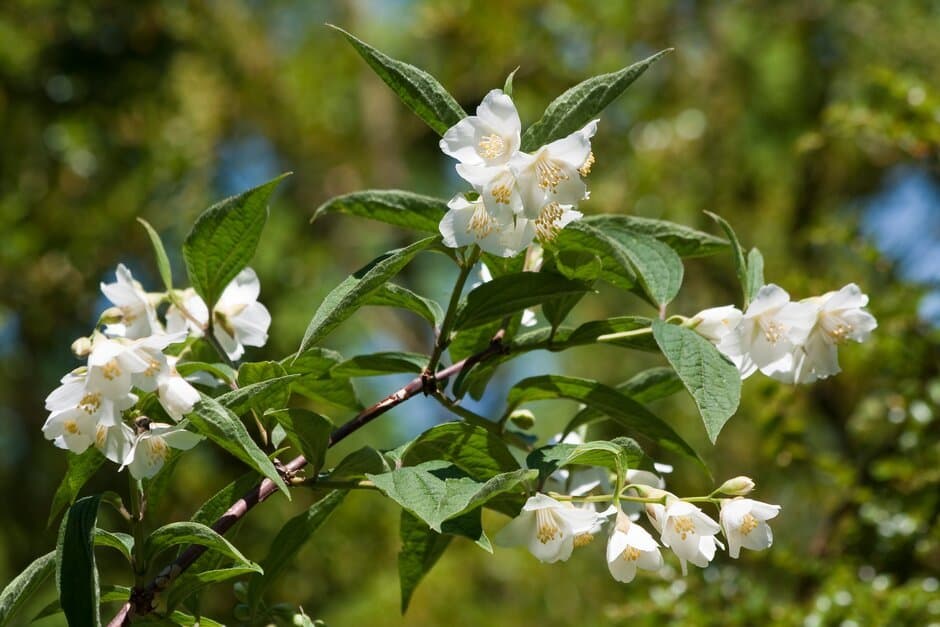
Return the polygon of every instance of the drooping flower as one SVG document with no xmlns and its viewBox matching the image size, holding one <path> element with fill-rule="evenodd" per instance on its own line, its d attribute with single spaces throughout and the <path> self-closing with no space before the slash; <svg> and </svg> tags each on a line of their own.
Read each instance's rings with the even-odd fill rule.
<svg viewBox="0 0 940 627">
<path fill-rule="evenodd" d="M 631 582 L 635 577 L 638 568 L 650 571 L 658 571 L 663 565 L 663 559 L 659 549 L 659 545 L 653 537 L 644 529 L 630 520 L 629 516 L 622 511 L 617 511 L 617 518 L 612 530 L 608 541 L 606 555 L 609 571 L 615 580 L 625 583 Z"/>
<path fill-rule="evenodd" d="M 192 411 L 194 405 L 200 398 L 198 391 L 176 371 L 175 364 L 178 358 L 166 355 L 162 351 L 168 345 L 184 339 L 185 333 L 171 335 L 155 336 L 136 341 L 134 348 L 135 354 L 148 365 L 146 369 L 133 375 L 134 385 L 147 392 L 156 391 L 161 404 L 170 416 L 178 422 L 184 415 Z"/>
<path fill-rule="evenodd" d="M 129 269 L 120 263 L 115 271 L 116 281 L 112 283 L 100 283 L 101 292 L 121 311 L 121 318 L 120 322 L 107 325 L 105 331 L 110 335 L 136 339 L 163 332 L 162 327 L 157 317 L 155 306 L 151 298 L 143 289 L 140 283 L 134 279 Z"/>
<path fill-rule="evenodd" d="M 701 509 L 691 503 L 673 498 L 668 500 L 666 506 L 656 503 L 647 504 L 647 514 L 654 527 L 660 532 L 663 545 L 670 548 L 679 558 L 683 574 L 687 574 L 686 561 L 700 567 L 705 567 L 714 557 L 717 546 L 724 546 L 714 537 L 720 530 L 719 524 L 703 513 Z"/>
<path fill-rule="evenodd" d="M 182 426 L 162 423 L 150 422 L 146 419 L 137 419 L 140 431 L 137 435 L 123 462 L 133 476 L 138 479 L 150 479 L 162 468 L 171 449 L 190 450 L 204 438 L 196 433 L 188 431 Z"/>
<path fill-rule="evenodd" d="M 96 442 L 99 426 L 109 427 L 120 424 L 123 411 L 133 406 L 137 401 L 137 396 L 127 393 L 116 396 L 109 395 L 90 381 L 86 372 L 70 373 L 61 379 L 61 385 L 50 393 L 45 402 L 45 408 L 51 412 L 42 429 L 46 439 L 53 440 L 55 446 L 80 454 Z"/>
<path fill-rule="evenodd" d="M 738 558 L 741 547 L 753 550 L 762 550 L 771 546 L 773 539 L 772 531 L 766 521 L 777 516 L 781 508 L 778 506 L 740 497 L 735 499 L 723 500 L 721 504 L 720 516 L 721 526 L 728 543 L 729 554 L 733 558 Z"/>
<path fill-rule="evenodd" d="M 473 244 L 479 245 L 482 250 L 501 257 L 511 257 L 525 249 L 532 242 L 533 230 L 525 219 L 516 217 L 508 208 L 498 210 L 494 215 L 480 198 L 470 202 L 463 194 L 457 194 L 448 203 L 449 210 L 441 221 L 439 227 L 444 242 L 448 247 L 455 248 Z"/>
<path fill-rule="evenodd" d="M 570 504 L 560 502 L 544 494 L 539 493 L 528 499 L 520 514 L 498 532 L 494 539 L 499 546 L 512 546 L 525 545 L 536 558 L 543 562 L 550 563 L 567 560 L 572 554 L 577 536 L 595 533 L 599 515 L 596 511 L 575 507 Z"/>
<path fill-rule="evenodd" d="M 99 424 L 96 432 L 95 447 L 109 460 L 120 465 L 124 464 L 125 459 L 132 448 L 135 438 L 135 432 L 124 422 L 117 425 L 108 427 Z"/>
<path fill-rule="evenodd" d="M 237 360 L 243 356 L 245 346 L 263 346 L 267 340 L 267 332 L 272 319 L 266 307 L 257 300 L 260 294 L 260 283 L 254 270 L 246 267 L 224 289 L 213 311 L 213 327 L 214 335 L 230 359 Z M 181 294 L 181 300 L 185 313 L 174 305 L 167 312 L 167 331 L 173 333 L 188 329 L 194 335 L 201 336 L 208 323 L 209 315 L 205 302 L 190 288 Z"/>
<path fill-rule="evenodd" d="M 816 320 L 816 308 L 811 304 L 791 302 L 789 294 L 777 285 L 771 284 L 761 287 L 755 299 L 751 302 L 734 331 L 723 336 L 717 348 L 739 366 L 744 379 L 758 369 L 769 376 L 776 372 L 792 370 L 794 366 L 793 353 L 795 348 L 803 344 Z"/>
</svg>

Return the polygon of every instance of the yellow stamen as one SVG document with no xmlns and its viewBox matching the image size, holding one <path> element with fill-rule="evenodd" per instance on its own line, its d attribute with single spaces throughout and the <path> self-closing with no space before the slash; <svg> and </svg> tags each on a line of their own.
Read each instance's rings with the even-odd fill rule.
<svg viewBox="0 0 940 627">
<path fill-rule="evenodd" d="M 637 561 L 640 556 L 641 552 L 637 548 L 630 546 L 625 549 L 621 555 L 622 559 L 626 561 Z"/>
<path fill-rule="evenodd" d="M 555 192 L 559 183 L 569 178 L 568 174 L 564 172 L 561 166 L 557 163 L 547 158 L 541 158 L 536 161 L 535 167 L 537 176 L 538 184 L 543 190 L 549 190 Z"/>
<path fill-rule="evenodd" d="M 582 177 L 588 176 L 594 163 L 595 163 L 595 158 L 592 151 L 590 152 L 587 158 L 582 166 L 578 170 Z"/>
<path fill-rule="evenodd" d="M 111 360 L 105 364 L 102 368 L 102 373 L 107 380 L 112 380 L 122 375 L 122 371 L 115 360 Z"/>
<path fill-rule="evenodd" d="M 96 430 L 96 434 L 95 441 L 97 447 L 100 448 L 104 447 L 107 435 L 107 427 L 99 425 Z"/>
<path fill-rule="evenodd" d="M 148 365 L 148 368 L 144 371 L 144 375 L 148 377 L 152 377 L 158 373 L 160 369 L 160 363 L 156 360 L 151 358 Z"/>
<path fill-rule="evenodd" d="M 466 229 L 468 233 L 473 233 L 477 239 L 482 239 L 490 235 L 497 227 L 497 221 L 487 211 L 483 203 L 481 201 L 475 209 L 469 221 Z"/>
<path fill-rule="evenodd" d="M 695 534 L 695 526 L 694 522 L 690 516 L 680 516 L 674 518 L 672 522 L 674 530 L 679 533 L 682 540 L 686 540 L 690 533 Z"/>
<path fill-rule="evenodd" d="M 557 524 L 553 515 L 549 510 L 541 509 L 536 511 L 536 518 L 537 526 L 536 537 L 543 545 L 554 540 L 561 535 L 561 531 Z"/>
<path fill-rule="evenodd" d="M 164 460 L 167 456 L 169 452 L 169 448 L 168 446 L 162 437 L 151 437 L 149 440 L 148 454 L 152 462 L 156 462 L 160 460 Z"/>
<path fill-rule="evenodd" d="M 101 405 L 101 393 L 89 393 L 82 397 L 78 404 L 78 408 L 90 415 L 98 411 Z"/>
<path fill-rule="evenodd" d="M 70 434 L 75 435 L 79 433 L 79 428 L 77 422 L 74 420 L 66 420 L 64 423 L 64 430 Z"/>
<path fill-rule="evenodd" d="M 484 159 L 490 160 L 495 159 L 503 155 L 506 147 L 505 142 L 501 136 L 495 133 L 483 137 L 478 144 L 479 152 Z"/>
<path fill-rule="evenodd" d="M 559 204 L 554 202 L 545 206 L 540 213 L 539 217 L 535 220 L 536 235 L 539 240 L 543 242 L 552 241 L 557 235 L 561 228 L 558 224 L 563 215 L 564 211 Z"/>
<path fill-rule="evenodd" d="M 774 346 L 786 332 L 786 328 L 781 322 L 772 321 L 762 325 L 764 334 L 766 340 Z"/>
<path fill-rule="evenodd" d="M 752 531 L 758 526 L 758 522 L 752 514 L 748 513 L 743 518 L 739 530 L 742 535 L 748 535 Z"/>
<path fill-rule="evenodd" d="M 493 188 L 491 193 L 497 203 L 506 204 L 510 203 L 512 192 L 511 188 L 505 185 L 500 185 Z"/>
<path fill-rule="evenodd" d="M 134 314 L 134 310 L 129 306 L 120 307 L 122 314 L 122 322 L 126 324 L 132 323 L 139 317 Z"/>
<path fill-rule="evenodd" d="M 589 533 L 583 533 L 575 536 L 574 541 L 574 548 L 580 548 L 586 546 L 591 543 L 594 539 L 593 535 Z"/>
</svg>

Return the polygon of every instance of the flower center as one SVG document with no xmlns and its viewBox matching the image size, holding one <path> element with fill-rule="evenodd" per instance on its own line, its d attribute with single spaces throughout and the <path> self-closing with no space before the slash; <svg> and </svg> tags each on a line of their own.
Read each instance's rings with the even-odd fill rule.
<svg viewBox="0 0 940 627">
<path fill-rule="evenodd" d="M 552 513 L 544 508 L 536 511 L 536 520 L 537 524 L 536 537 L 543 545 L 560 537 L 561 531 L 556 522 Z"/>
<path fill-rule="evenodd" d="M 97 448 L 103 448 L 107 437 L 107 427 L 99 425 L 96 429 L 95 443 Z"/>
<path fill-rule="evenodd" d="M 122 373 L 120 368 L 115 360 L 111 360 L 102 367 L 102 373 L 105 378 L 109 380 L 112 380 L 120 376 Z"/>
<path fill-rule="evenodd" d="M 543 242 L 553 240 L 561 229 L 558 224 L 563 215 L 564 211 L 558 203 L 554 202 L 544 206 L 535 222 L 536 234 L 538 239 Z"/>
<path fill-rule="evenodd" d="M 160 363 L 152 357 L 149 361 L 148 368 L 143 372 L 144 376 L 151 377 L 155 375 L 159 372 L 160 368 Z"/>
<path fill-rule="evenodd" d="M 63 425 L 66 432 L 70 434 L 75 435 L 79 433 L 79 428 L 77 422 L 74 420 L 66 420 Z"/>
<path fill-rule="evenodd" d="M 121 306 L 120 309 L 122 313 L 122 322 L 126 324 L 133 323 L 138 317 L 134 309 L 130 306 Z"/>
<path fill-rule="evenodd" d="M 594 539 L 594 535 L 590 533 L 583 533 L 578 535 L 574 539 L 574 548 L 580 548 L 586 546 L 591 543 Z"/>
<path fill-rule="evenodd" d="M 169 448 L 162 437 L 151 437 L 149 440 L 148 454 L 152 462 L 156 462 L 161 460 L 165 460 L 169 452 Z"/>
<path fill-rule="evenodd" d="M 828 336 L 834 343 L 839 344 L 848 340 L 848 337 L 854 330 L 852 325 L 847 323 L 838 316 L 827 315 L 822 318 L 821 325 Z"/>
<path fill-rule="evenodd" d="M 764 333 L 765 338 L 770 344 L 774 345 L 779 341 L 786 332 L 786 327 L 781 323 L 776 321 L 762 322 L 761 326 Z"/>
<path fill-rule="evenodd" d="M 96 413 L 99 409 L 101 405 L 101 393 L 89 393 L 82 397 L 78 404 L 78 408 L 90 415 Z"/>
<path fill-rule="evenodd" d="M 742 535 L 748 535 L 752 531 L 758 526 L 758 522 L 752 514 L 748 513 L 743 518 L 739 530 Z"/>
<path fill-rule="evenodd" d="M 626 561 L 637 561 L 640 556 L 640 552 L 636 547 L 629 546 L 622 552 L 621 557 Z"/>
<path fill-rule="evenodd" d="M 478 144 L 479 152 L 483 158 L 489 160 L 496 159 L 504 154 L 506 147 L 504 139 L 499 135 L 494 133 L 483 137 Z"/>
<path fill-rule="evenodd" d="M 591 151 L 584 163 L 578 170 L 582 177 L 588 176 L 595 161 L 595 157 Z"/>
<path fill-rule="evenodd" d="M 476 207 L 468 223 L 467 228 L 467 233 L 473 233 L 478 239 L 482 239 L 488 236 L 496 229 L 497 223 L 495 219 L 487 211 L 482 201 Z"/>
<path fill-rule="evenodd" d="M 559 183 L 569 178 L 558 163 L 547 158 L 541 158 L 536 161 L 535 168 L 539 187 L 545 190 L 549 190 L 555 192 Z"/>
<path fill-rule="evenodd" d="M 695 534 L 695 526 L 694 522 L 690 516 L 680 516 L 674 518 L 672 522 L 675 532 L 679 534 L 682 540 L 686 540 L 689 534 Z"/>
</svg>

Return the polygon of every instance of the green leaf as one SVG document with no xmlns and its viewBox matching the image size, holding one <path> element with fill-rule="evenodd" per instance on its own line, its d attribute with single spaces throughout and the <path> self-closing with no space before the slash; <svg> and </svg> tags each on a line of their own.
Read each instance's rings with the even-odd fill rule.
<svg viewBox="0 0 940 627">
<path fill-rule="evenodd" d="M 64 476 L 54 495 L 47 525 L 51 525 L 53 521 L 64 508 L 74 503 L 81 489 L 90 478 L 95 474 L 105 461 L 105 457 L 94 447 L 91 447 L 81 454 L 67 453 L 68 466 Z"/>
<path fill-rule="evenodd" d="M 153 227 L 148 222 L 142 218 L 138 217 L 137 220 L 144 228 L 148 235 L 154 250 L 158 271 L 165 287 L 167 291 L 173 290 L 171 269 L 168 257 L 160 237 Z"/>
<path fill-rule="evenodd" d="M 335 26 L 329 25 L 344 35 L 362 57 L 382 80 L 394 91 L 403 102 L 439 135 L 443 135 L 447 129 L 466 117 L 466 113 L 454 99 L 433 76 L 418 68 L 398 60 L 391 58 L 342 29 Z"/>
<path fill-rule="evenodd" d="M 237 416 L 243 415 L 249 411 L 254 410 L 262 413 L 272 409 L 276 410 L 286 407 L 290 395 L 291 383 L 300 378 L 299 374 L 287 374 L 283 367 L 275 362 L 267 362 L 277 366 L 279 370 L 286 374 L 254 383 L 244 384 L 240 381 L 241 387 L 216 397 L 216 401 Z M 242 379 L 240 370 L 238 376 Z"/>
<path fill-rule="evenodd" d="M 749 303 L 749 282 L 747 264 L 745 258 L 744 251 L 734 231 L 729 223 L 717 214 L 707 211 L 703 212 L 716 221 L 725 232 L 729 239 L 731 244 L 733 258 L 738 278 L 741 285 L 744 298 L 744 304 L 742 309 L 746 309 Z"/>
<path fill-rule="evenodd" d="M 727 420 L 734 414 L 740 401 L 741 379 L 739 370 L 720 353 L 714 345 L 691 329 L 668 324 L 658 320 L 653 322 L 653 330 L 656 341 L 669 362 L 693 398 L 700 412 L 710 440 L 714 443 Z"/>
<path fill-rule="evenodd" d="M 354 387 L 348 379 L 332 377 L 330 372 L 333 367 L 343 361 L 343 357 L 338 353 L 331 350 L 315 347 L 308 350 L 295 357 L 288 357 L 280 362 L 290 374 L 301 374 L 300 378 L 292 382 L 291 388 L 293 392 L 314 400 L 327 402 L 337 406 L 358 411 L 363 408 Z"/>
<path fill-rule="evenodd" d="M 98 528 L 94 529 L 94 542 L 95 546 L 102 546 L 114 549 L 121 553 L 129 563 L 133 563 L 133 554 L 134 538 L 126 533 L 113 532 Z"/>
<path fill-rule="evenodd" d="M 665 306 L 675 298 L 681 286 L 684 270 L 681 259 L 678 254 L 665 244 L 650 236 L 610 228 L 606 234 L 621 246 L 621 251 L 629 261 L 643 291 L 653 304 L 659 307 Z"/>
<path fill-rule="evenodd" d="M 180 375 L 185 377 L 198 372 L 205 372 L 221 380 L 226 383 L 230 383 L 236 381 L 236 372 L 229 365 L 222 363 L 210 363 L 198 361 L 188 361 L 186 362 L 178 362 L 175 367 L 177 371 Z"/>
<path fill-rule="evenodd" d="M 124 602 L 130 598 L 131 588 L 126 586 L 114 585 L 101 585 L 99 604 L 103 605 L 107 603 L 120 602 Z M 33 620 L 34 622 L 46 617 L 61 613 L 63 611 L 58 599 L 51 602 L 38 613 Z"/>
<path fill-rule="evenodd" d="M 271 461 L 251 438 L 243 424 L 238 418 L 216 400 L 201 394 L 201 400 L 197 402 L 192 413 L 188 415 L 189 422 L 201 433 L 253 469 L 274 482 L 290 501 L 289 490 Z"/>
<path fill-rule="evenodd" d="M 440 305 L 433 300 L 423 297 L 408 289 L 391 283 L 387 283 L 366 297 L 363 306 L 384 306 L 401 308 L 412 311 L 429 322 L 432 327 L 439 328 L 443 322 L 444 313 Z"/>
<path fill-rule="evenodd" d="M 206 525 L 189 521 L 183 521 L 167 524 L 157 529 L 147 538 L 144 544 L 144 553 L 146 563 L 151 563 L 153 559 L 164 551 L 174 546 L 185 545 L 199 545 L 232 559 L 237 566 L 258 572 L 262 572 L 260 567 L 249 560 L 233 545 L 221 535 Z"/>
<path fill-rule="evenodd" d="M 603 413 L 625 428 L 658 444 L 665 449 L 687 456 L 705 466 L 698 454 L 667 424 L 644 407 L 629 397 L 608 386 L 592 380 L 556 375 L 543 375 L 525 379 L 516 384 L 509 392 L 508 402 L 511 409 L 523 403 L 539 400 L 566 398 L 578 401 Z"/>
<path fill-rule="evenodd" d="M 605 340 L 605 344 L 638 350 L 653 351 L 658 349 L 650 333 L 641 332 L 650 328 L 651 322 L 649 318 L 634 316 L 622 316 L 607 319 L 587 322 L 579 326 L 566 337 L 559 338 L 559 342 L 567 346 L 583 345 L 596 343 L 600 336 L 637 331 L 636 335 L 626 337 L 613 340 Z"/>
<path fill-rule="evenodd" d="M 56 561 L 56 551 L 51 551 L 35 560 L 11 581 L 0 593 L 0 627 L 4 627 L 9 624 L 19 610 L 42 585 L 55 569 Z"/>
<path fill-rule="evenodd" d="M 596 255 L 601 261 L 601 269 L 600 278 L 610 284 L 625 290 L 632 290 L 638 283 L 633 271 L 633 263 L 621 244 L 611 237 L 603 230 L 593 226 L 584 221 L 579 221 L 569 225 L 559 233 L 552 245 L 554 250 L 563 251 L 579 251 Z"/>
<path fill-rule="evenodd" d="M 683 384 L 673 369 L 665 367 L 658 367 L 641 372 L 626 382 L 616 386 L 617 390 L 637 402 L 643 404 L 663 398 L 683 389 Z M 569 433 L 581 426 L 602 419 L 605 414 L 593 408 L 587 407 L 576 414 L 564 429 L 564 433 Z"/>
<path fill-rule="evenodd" d="M 756 248 L 752 248 L 749 253 L 747 259 L 747 275 L 746 296 L 749 302 L 755 298 L 761 287 L 765 284 L 764 279 L 764 262 L 761 252 Z"/>
<path fill-rule="evenodd" d="M 516 490 L 522 482 L 532 479 L 537 474 L 533 471 L 521 470 L 498 474 L 485 482 L 479 482 L 468 476 L 456 466 L 440 460 L 423 463 L 413 467 L 404 467 L 388 473 L 366 475 L 380 491 L 426 523 L 434 530 L 440 532 L 444 521 L 456 517 L 480 506 L 490 499 L 502 493 Z"/>
<path fill-rule="evenodd" d="M 402 457 L 403 465 L 412 466 L 432 460 L 442 460 L 452 463 L 477 481 L 485 481 L 501 473 L 518 470 L 519 465 L 502 440 L 487 430 L 464 422 L 449 422 L 431 428 L 420 435 L 408 446 Z"/>
<path fill-rule="evenodd" d="M 69 509 L 60 526 L 56 552 L 56 580 L 60 602 L 69 624 L 100 627 L 98 574 L 94 554 L 94 533 L 100 499 L 99 494 L 78 499 Z"/>
<path fill-rule="evenodd" d="M 208 525 L 213 524 L 227 510 L 249 490 L 259 483 L 259 478 L 255 473 L 249 472 L 229 483 L 215 494 L 201 506 L 199 510 L 192 516 L 191 521 Z"/>
<path fill-rule="evenodd" d="M 515 75 L 519 69 L 518 65 L 513 71 L 508 74 L 504 82 L 503 92 L 508 96 L 512 97 L 513 85 L 513 81 Z"/>
<path fill-rule="evenodd" d="M 586 217 L 581 221 L 603 231 L 612 228 L 653 237 L 669 246 L 683 258 L 707 256 L 726 251 L 730 245 L 729 241 L 695 229 L 669 221 L 635 216 L 608 214 L 600 214 Z"/>
<path fill-rule="evenodd" d="M 559 468 L 570 465 L 600 466 L 621 473 L 631 468 L 636 468 L 645 460 L 646 456 L 641 447 L 631 438 L 619 437 L 609 441 L 599 440 L 578 444 L 560 443 L 542 447 L 529 454 L 526 460 L 527 467 L 538 470 L 540 480 L 544 481 Z"/>
<path fill-rule="evenodd" d="M 590 290 L 589 286 L 580 281 L 573 281 L 561 275 L 543 272 L 524 272 L 516 274 L 506 275 L 482 284 L 468 293 L 464 304 L 457 314 L 455 329 L 463 329 L 475 327 L 491 321 L 497 320 L 551 300 L 566 296 L 582 294 Z"/>
<path fill-rule="evenodd" d="M 381 352 L 367 355 L 356 356 L 334 367 L 330 373 L 335 376 L 348 378 L 355 377 L 367 377 L 401 373 L 421 373 L 428 364 L 428 355 L 416 353 L 396 352 Z"/>
<path fill-rule="evenodd" d="M 347 455 L 330 473 L 329 479 L 336 481 L 362 479 L 368 474 L 381 474 L 392 470 L 383 453 L 369 446 L 365 446 Z"/>
<path fill-rule="evenodd" d="M 599 277 L 603 268 L 602 262 L 596 254 L 580 250 L 560 250 L 547 262 L 543 264 L 542 271 L 557 272 L 571 280 L 579 281 L 591 287 Z M 551 326 L 556 329 L 564 320 L 577 303 L 582 299 L 585 293 L 581 293 L 548 301 L 543 304 L 542 311 Z"/>
<path fill-rule="evenodd" d="M 435 234 L 439 232 L 439 224 L 448 209 L 446 201 L 401 190 L 369 190 L 351 193 L 333 198 L 316 209 L 311 222 L 327 213 L 342 213 L 367 218 L 402 227 Z"/>
<path fill-rule="evenodd" d="M 612 73 L 595 76 L 572 87 L 554 100 L 546 109 L 541 119 L 527 129 L 522 138 L 521 150 L 532 151 L 543 145 L 564 137 L 581 128 L 598 114 L 653 64 L 672 49 L 668 49 L 659 52 L 644 60 Z"/>
<path fill-rule="evenodd" d="M 270 413 L 284 429 L 291 444 L 301 452 L 309 463 L 314 475 L 322 467 L 333 427 L 333 423 L 327 418 L 312 411 L 300 408 L 291 408 Z"/>
<path fill-rule="evenodd" d="M 306 510 L 290 519 L 280 530 L 272 541 L 267 555 L 261 563 L 263 574 L 252 576 L 248 583 L 248 604 L 252 607 L 256 607 L 265 591 L 285 570 L 302 547 L 343 500 L 347 493 L 343 491 L 331 491 L 323 498 L 317 501 Z"/>
<path fill-rule="evenodd" d="M 350 276 L 328 294 L 314 315 L 306 331 L 298 351 L 298 355 L 320 341 L 365 303 L 366 298 L 399 272 L 420 252 L 437 243 L 440 238 L 436 236 L 423 239 L 407 247 L 391 251 L 380 256 Z"/>
<path fill-rule="evenodd" d="M 401 598 L 401 614 L 406 612 L 412 596 L 419 583 L 437 562 L 454 537 L 433 531 L 423 521 L 402 509 L 399 530 L 401 547 L 398 557 L 398 564 Z"/>
<path fill-rule="evenodd" d="M 207 586 L 243 576 L 257 573 L 259 568 L 256 564 L 251 566 L 237 566 L 207 570 L 196 572 L 191 569 L 185 572 L 172 583 L 166 595 L 168 610 L 172 610 L 185 600 L 198 594 Z"/>
<path fill-rule="evenodd" d="M 183 244 L 183 255 L 191 283 L 211 311 L 225 287 L 247 266 L 253 256 L 268 215 L 268 200 L 274 189 L 289 174 L 284 174 L 265 184 L 219 202 L 202 213 L 198 218 Z"/>
</svg>

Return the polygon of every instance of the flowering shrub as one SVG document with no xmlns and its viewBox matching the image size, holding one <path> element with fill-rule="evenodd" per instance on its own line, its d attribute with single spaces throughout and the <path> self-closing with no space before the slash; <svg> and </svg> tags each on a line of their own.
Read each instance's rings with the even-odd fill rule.
<svg viewBox="0 0 940 627">
<path fill-rule="evenodd" d="M 67 374 L 46 399 L 45 438 L 70 453 L 68 473 L 54 499 L 53 516 L 66 508 L 56 549 L 35 561 L 0 594 L 0 623 L 6 623 L 31 592 L 55 569 L 60 601 L 47 612 L 63 611 L 71 624 L 100 624 L 98 604 L 107 598 L 126 600 L 112 626 L 157 614 L 174 624 L 214 624 L 198 614 L 198 597 L 208 585 L 235 581 L 236 619 L 245 624 L 314 624 L 300 609 L 267 602 L 265 590 L 351 489 L 373 490 L 402 507 L 400 571 L 403 611 L 418 583 L 456 536 L 494 550 L 481 521 L 484 507 L 512 517 L 493 537 L 498 546 L 525 546 L 540 562 L 563 562 L 606 530 L 606 562 L 613 579 L 629 584 L 641 571 L 657 572 L 673 552 L 683 571 L 708 565 L 721 548 L 737 559 L 742 548 L 761 550 L 772 546 L 771 521 L 781 507 L 748 498 L 755 481 L 735 476 L 705 495 L 680 496 L 667 491 L 666 467 L 652 458 L 677 454 L 705 466 L 697 452 L 645 404 L 684 389 L 693 397 L 712 443 L 737 409 L 742 381 L 756 371 L 790 384 L 809 383 L 838 373 L 838 345 L 866 340 L 877 325 L 858 285 L 795 302 L 775 284 L 765 284 L 760 251 L 744 251 L 729 224 L 714 214 L 727 239 L 665 221 L 581 213 L 591 167 L 604 167 L 591 151 L 591 138 L 604 128 L 600 112 L 664 53 L 572 87 L 550 104 L 540 120 L 524 130 L 512 99 L 512 77 L 485 96 L 475 115 L 469 117 L 434 78 L 344 33 L 354 47 L 410 108 L 442 136 L 440 146 L 468 187 L 446 202 L 400 190 L 366 191 L 333 198 L 316 213 L 343 212 L 422 232 L 425 238 L 381 255 L 338 285 L 316 309 L 297 350 L 279 361 L 245 362 L 246 348 L 265 345 L 272 316 L 260 301 L 261 283 L 249 264 L 260 241 L 269 198 L 282 177 L 209 208 L 198 218 L 182 248 L 190 287 L 178 288 L 159 237 L 147 223 L 164 288 L 148 293 L 122 264 L 102 291 L 112 304 L 89 334 L 72 345 L 86 364 Z M 532 350 L 558 351 L 597 343 L 662 354 L 668 366 L 646 370 L 618 386 L 556 373 L 516 381 L 501 415 L 480 416 L 460 402 L 467 396 L 482 397 L 501 364 Z M 146 503 L 155 482 L 186 463 L 185 452 L 204 441 L 237 458 L 254 472 L 214 495 L 189 521 L 169 522 L 147 535 Z M 414 311 L 433 328 L 435 340 L 426 354 L 380 353 L 346 359 L 320 345 L 326 336 L 364 305 L 394 306 Z M 396 406 L 423 392 L 452 412 L 457 420 L 433 427 L 394 450 L 360 449 L 328 468 L 326 450 Z M 688 317 L 667 311 L 682 285 L 683 258 L 730 252 L 742 287 L 742 307 L 719 306 Z M 260 565 L 247 559 L 223 534 L 277 490 L 289 498 L 292 487 L 314 489 L 317 502 L 284 524 Z M 417 254 L 440 253 L 460 269 L 446 308 L 391 281 Z M 634 293 L 649 305 L 652 316 L 626 315 L 568 327 L 567 316 L 600 282 Z M 558 438 L 542 445 L 529 432 L 537 418 L 522 404 L 565 398 L 582 404 Z M 364 410 L 350 391 L 355 377 L 404 372 L 417 374 L 412 382 Z M 127 560 L 134 575 L 134 587 L 99 586 L 94 547 L 116 548 Z M 111 493 L 79 497 L 80 489 L 107 460 L 130 475 L 128 498 Z M 97 510 L 104 502 L 121 513 L 131 534 L 97 528 Z M 308 408 L 304 398 L 358 412 L 342 425 Z M 623 434 L 610 440 L 589 439 L 592 423 L 611 421 Z M 171 547 L 186 547 L 172 560 L 163 553 Z M 464 289 L 476 269 L 482 281 Z M 698 505 L 716 508 L 717 520 Z"/>
</svg>

